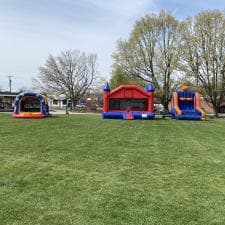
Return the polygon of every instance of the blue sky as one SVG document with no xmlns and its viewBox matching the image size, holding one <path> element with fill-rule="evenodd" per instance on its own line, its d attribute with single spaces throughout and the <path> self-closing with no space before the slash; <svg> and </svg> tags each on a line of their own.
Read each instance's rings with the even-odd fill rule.
<svg viewBox="0 0 225 225">
<path fill-rule="evenodd" d="M 112 61 L 111 56 L 116 46 L 116 41 L 120 38 L 126 38 L 129 34 L 135 21 L 140 17 L 152 12 L 156 13 L 163 9 L 170 11 L 176 17 L 180 19 L 194 15 L 202 10 L 211 9 L 225 9 L 225 0 L 188 0 L 190 1 L 169 0 L 73 0 L 0 0 L 0 87 L 5 90 L 8 89 L 8 75 L 13 75 L 13 91 L 23 86 L 28 87 L 32 87 L 32 78 L 36 77 L 38 73 L 38 67 L 44 64 L 49 54 L 58 55 L 62 50 L 69 49 L 79 49 L 86 52 L 98 53 L 98 69 L 101 75 L 108 78 L 110 75 Z"/>
</svg>

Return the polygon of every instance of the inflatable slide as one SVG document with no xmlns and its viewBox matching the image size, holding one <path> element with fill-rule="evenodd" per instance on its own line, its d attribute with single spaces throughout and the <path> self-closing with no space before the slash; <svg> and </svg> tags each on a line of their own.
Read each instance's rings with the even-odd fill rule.
<svg viewBox="0 0 225 225">
<path fill-rule="evenodd" d="M 179 120 L 205 120 L 206 116 L 205 112 L 201 106 L 201 97 L 200 93 L 192 91 L 189 90 L 189 86 L 182 86 L 180 91 L 175 92 L 173 93 L 171 109 L 172 118 Z"/>
</svg>

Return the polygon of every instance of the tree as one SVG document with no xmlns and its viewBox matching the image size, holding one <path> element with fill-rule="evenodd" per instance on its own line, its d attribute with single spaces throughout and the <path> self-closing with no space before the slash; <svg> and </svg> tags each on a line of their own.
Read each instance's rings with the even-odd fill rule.
<svg viewBox="0 0 225 225">
<path fill-rule="evenodd" d="M 102 104 L 103 92 L 103 88 L 105 84 L 107 81 L 108 80 L 104 77 L 100 77 L 99 75 L 98 79 L 95 80 L 94 85 L 92 85 L 92 87 L 89 94 L 90 94 L 89 96 L 93 97 L 98 99 L 98 104 L 100 105 Z"/>
<path fill-rule="evenodd" d="M 40 67 L 40 73 L 39 78 L 41 86 L 42 91 L 51 95 L 63 95 L 67 98 L 72 100 L 73 107 L 75 107 L 80 98 L 85 95 L 85 94 L 92 84 L 97 75 L 97 71 L 96 67 L 97 56 L 94 54 L 90 54 L 88 55 L 77 50 L 66 50 L 56 57 L 49 55 L 49 56 L 44 66 Z"/>
<path fill-rule="evenodd" d="M 179 57 L 180 27 L 179 22 L 172 16 L 164 11 L 161 11 L 159 15 L 154 14 L 145 16 L 145 17 L 137 21 L 128 40 L 120 40 L 118 43 L 118 47 L 114 57 L 116 64 L 122 68 L 128 76 L 136 77 L 148 82 L 152 82 L 156 88 L 158 95 L 163 105 L 167 109 L 171 94 L 171 91 L 175 80 L 175 76 L 173 77 L 177 69 Z"/>
<path fill-rule="evenodd" d="M 123 69 L 119 67 L 115 67 L 112 73 L 112 75 L 110 81 L 110 88 L 113 88 L 111 89 L 118 87 L 119 85 L 126 84 L 135 84 L 139 86 L 143 87 L 145 82 L 139 78 L 130 77 L 126 75 L 126 74 L 123 70 Z"/>
<path fill-rule="evenodd" d="M 16 91 L 20 93 L 29 91 L 30 89 L 30 88 L 23 86 L 21 87 Z"/>
<path fill-rule="evenodd" d="M 196 16 L 194 20 L 188 18 L 183 25 L 184 28 L 183 33 L 183 51 L 181 64 L 181 68 L 190 78 L 194 78 L 196 82 L 196 86 L 201 86 L 204 93 L 212 104 L 213 106 L 216 117 L 218 117 L 219 108 L 225 96 L 225 27 L 225 15 L 221 12 L 217 10 L 211 11 L 205 11 L 200 13 Z"/>
</svg>

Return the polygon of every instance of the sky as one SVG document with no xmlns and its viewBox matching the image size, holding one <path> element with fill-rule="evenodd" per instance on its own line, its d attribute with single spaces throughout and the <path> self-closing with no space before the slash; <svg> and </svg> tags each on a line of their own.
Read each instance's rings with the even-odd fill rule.
<svg viewBox="0 0 225 225">
<path fill-rule="evenodd" d="M 24 0 L 0 0 L 0 89 L 9 91 L 8 76 L 12 76 L 12 90 L 15 91 L 22 87 L 32 88 L 32 79 L 38 76 L 38 68 L 43 65 L 50 54 L 57 56 L 61 51 L 69 49 L 77 49 L 89 53 L 97 53 L 98 57 L 98 70 L 101 76 L 109 79 L 111 71 L 112 59 L 112 53 L 115 52 L 117 40 L 121 38 L 127 38 L 136 20 L 149 13 L 157 13 L 163 9 L 172 13 L 176 18 L 181 19 L 195 15 L 202 10 L 215 9 L 225 9 L 225 0 L 123 0 Z"/>
</svg>

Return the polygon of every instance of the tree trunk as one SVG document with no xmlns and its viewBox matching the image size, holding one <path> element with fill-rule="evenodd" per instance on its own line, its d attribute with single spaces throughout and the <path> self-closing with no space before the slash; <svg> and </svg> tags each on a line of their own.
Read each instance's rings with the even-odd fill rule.
<svg viewBox="0 0 225 225">
<path fill-rule="evenodd" d="M 165 100 L 164 106 L 165 110 L 169 111 L 169 106 L 168 108 L 169 103 L 168 99 L 166 102 Z"/>
<path fill-rule="evenodd" d="M 162 97 L 161 98 L 161 103 L 163 106 L 165 111 L 169 111 L 169 106 L 168 108 L 169 102 L 167 98 L 166 100 L 164 96 Z"/>
<path fill-rule="evenodd" d="M 71 109 L 72 107 L 72 111 L 74 111 L 76 107 L 77 103 L 77 99 L 72 99 L 72 105 Z"/>
<path fill-rule="evenodd" d="M 219 116 L 219 105 L 215 105 L 215 107 L 213 104 L 214 114 L 217 119 Z"/>
</svg>

